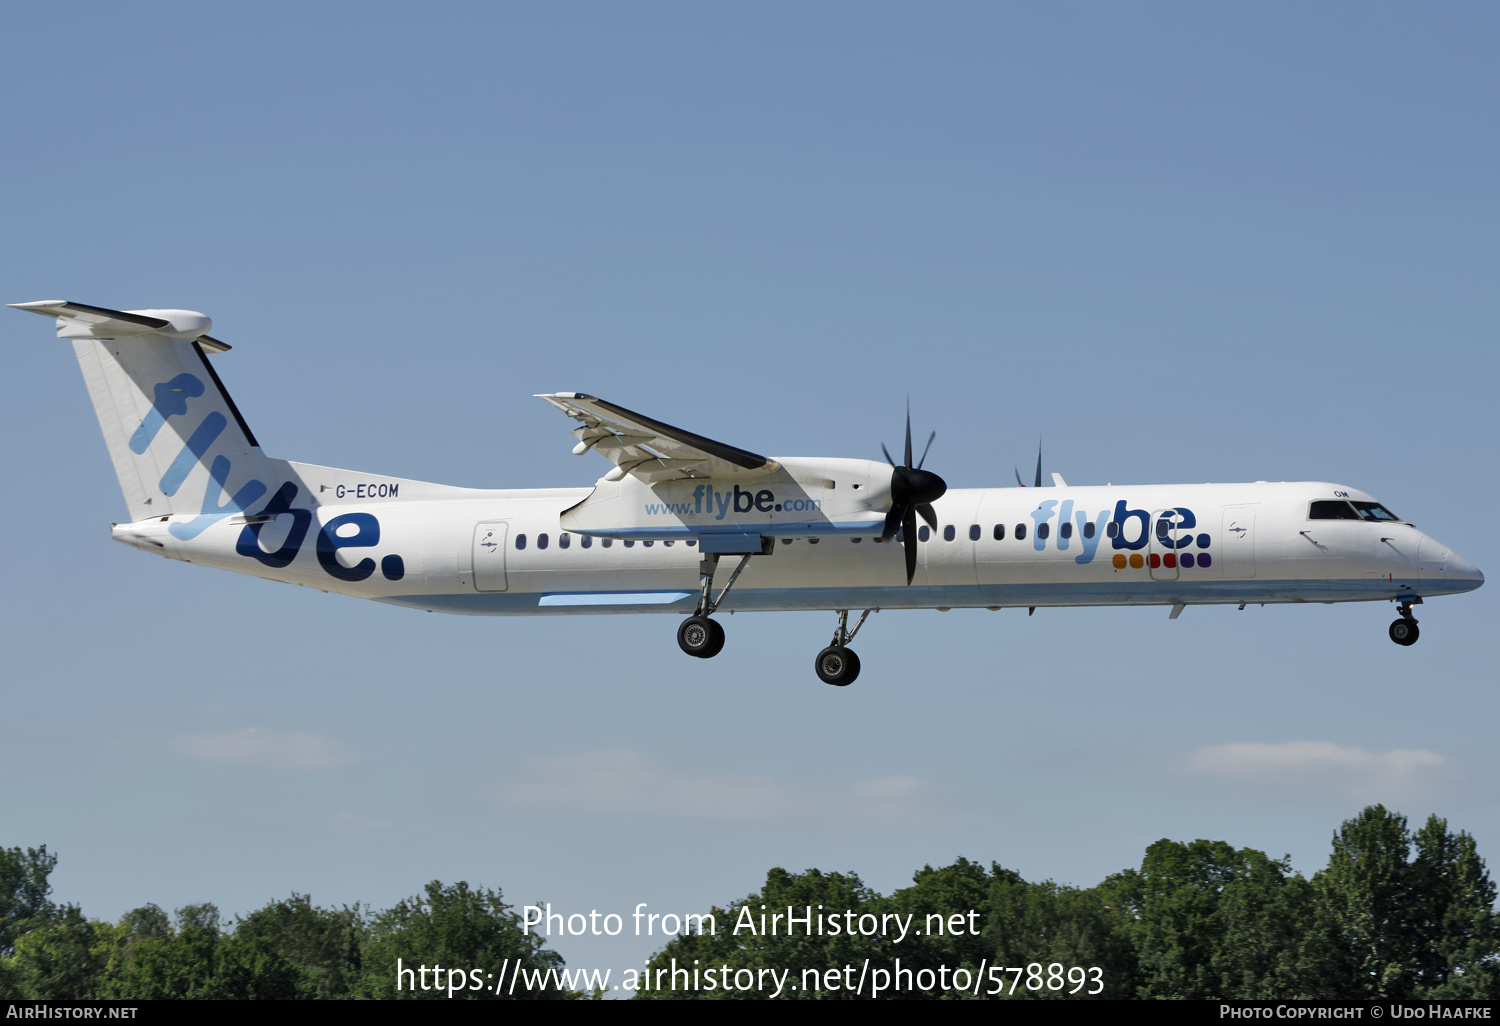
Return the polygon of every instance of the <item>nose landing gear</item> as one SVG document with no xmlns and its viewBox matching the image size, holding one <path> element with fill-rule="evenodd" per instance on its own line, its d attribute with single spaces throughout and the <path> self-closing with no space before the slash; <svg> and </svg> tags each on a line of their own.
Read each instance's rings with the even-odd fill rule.
<svg viewBox="0 0 1500 1026">
<path fill-rule="evenodd" d="M 1409 600 L 1403 601 L 1398 604 L 1398 611 L 1401 617 L 1391 623 L 1388 632 L 1392 641 L 1399 645 L 1408 646 L 1415 644 L 1420 634 L 1417 620 L 1413 616 L 1411 606 L 1421 602 L 1420 597 Z"/>
</svg>

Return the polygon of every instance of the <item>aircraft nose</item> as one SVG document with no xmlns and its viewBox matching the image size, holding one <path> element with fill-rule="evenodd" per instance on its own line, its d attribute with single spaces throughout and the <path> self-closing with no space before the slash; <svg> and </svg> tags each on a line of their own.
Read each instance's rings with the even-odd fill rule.
<svg viewBox="0 0 1500 1026">
<path fill-rule="evenodd" d="M 1462 590 L 1475 590 L 1484 583 L 1484 575 L 1479 569 L 1456 552 L 1450 550 L 1447 562 L 1447 571 L 1449 579 L 1456 582 L 1464 582 L 1468 585 Z"/>
</svg>

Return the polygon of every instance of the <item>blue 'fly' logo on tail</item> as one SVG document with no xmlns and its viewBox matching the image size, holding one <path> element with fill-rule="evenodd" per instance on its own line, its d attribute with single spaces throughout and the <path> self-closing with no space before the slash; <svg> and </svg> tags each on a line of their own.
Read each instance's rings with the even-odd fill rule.
<svg viewBox="0 0 1500 1026">
<path fill-rule="evenodd" d="M 182 373 L 167 382 L 157 384 L 154 389 L 154 403 L 132 436 L 129 444 L 132 451 L 138 455 L 144 454 L 169 417 L 176 415 L 184 415 L 187 411 L 187 399 L 202 396 L 206 388 L 200 378 L 188 373 Z"/>
</svg>

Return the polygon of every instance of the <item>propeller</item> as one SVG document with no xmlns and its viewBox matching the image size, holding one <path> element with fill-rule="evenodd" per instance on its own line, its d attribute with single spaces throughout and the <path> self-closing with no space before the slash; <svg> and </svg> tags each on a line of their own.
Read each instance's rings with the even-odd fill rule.
<svg viewBox="0 0 1500 1026">
<path fill-rule="evenodd" d="M 882 450 L 893 469 L 891 484 L 892 506 L 886 517 L 882 538 L 888 539 L 901 532 L 903 538 L 908 585 L 914 578 L 917 560 L 917 532 L 916 519 L 919 514 L 935 532 L 939 524 L 931 504 L 946 493 L 946 484 L 940 476 L 921 469 L 936 433 L 932 431 L 920 460 L 913 466 L 913 457 L 910 415 L 908 407 L 905 436 L 904 465 L 897 465 L 882 442 Z"/>
<path fill-rule="evenodd" d="M 1035 487 L 1042 487 L 1042 449 L 1039 441 L 1035 481 Z M 1018 486 L 1022 487 L 1026 487 L 1020 478 L 1018 468 L 1013 468 L 1014 470 Z"/>
</svg>

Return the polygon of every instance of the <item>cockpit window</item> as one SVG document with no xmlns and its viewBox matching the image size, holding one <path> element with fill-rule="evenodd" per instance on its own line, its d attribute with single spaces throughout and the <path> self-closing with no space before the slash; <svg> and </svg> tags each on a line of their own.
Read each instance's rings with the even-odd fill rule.
<svg viewBox="0 0 1500 1026">
<path fill-rule="evenodd" d="M 1359 520 L 1359 516 L 1345 500 L 1316 500 L 1311 503 L 1309 519 L 1316 520 Z"/>
<path fill-rule="evenodd" d="M 1361 520 L 1373 522 L 1400 523 L 1400 519 L 1378 503 L 1358 500 L 1315 500 L 1310 504 L 1309 520 Z"/>
<path fill-rule="evenodd" d="M 1401 522 L 1401 520 L 1379 503 L 1367 501 L 1351 500 L 1350 503 L 1362 519 L 1369 521 L 1382 522 Z"/>
</svg>

